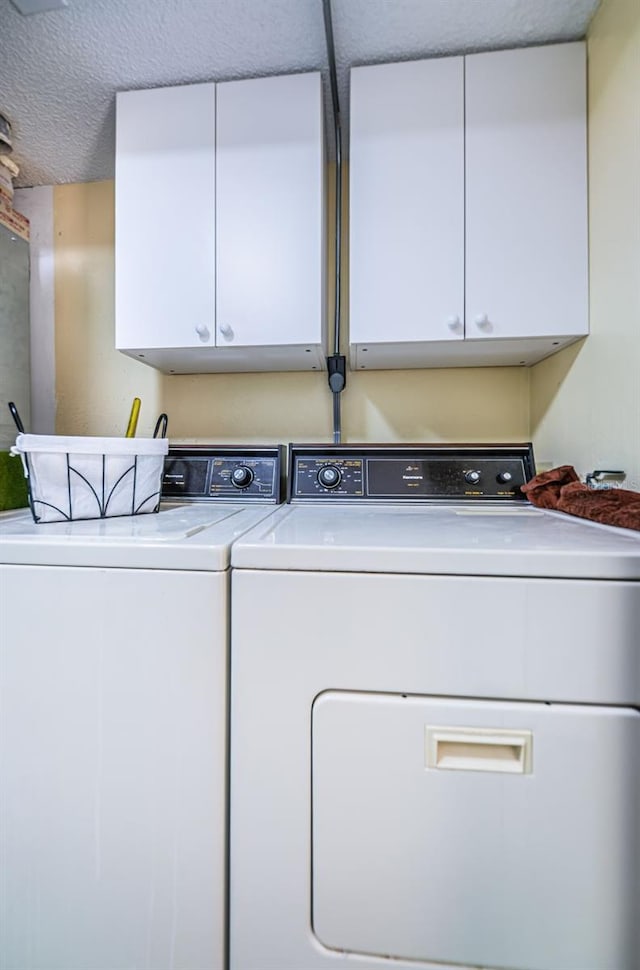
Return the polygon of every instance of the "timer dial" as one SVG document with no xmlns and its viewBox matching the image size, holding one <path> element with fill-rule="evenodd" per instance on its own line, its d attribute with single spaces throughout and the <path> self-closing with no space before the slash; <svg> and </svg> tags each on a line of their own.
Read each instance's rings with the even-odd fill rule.
<svg viewBox="0 0 640 970">
<path fill-rule="evenodd" d="M 324 465 L 318 472 L 317 479 L 320 485 L 329 489 L 335 488 L 340 484 L 342 477 L 340 470 L 334 465 Z"/>
<path fill-rule="evenodd" d="M 231 481 L 234 486 L 241 489 L 248 487 L 251 483 L 253 481 L 254 475 L 253 471 L 248 466 L 242 465 L 234 468 L 231 474 Z"/>
</svg>

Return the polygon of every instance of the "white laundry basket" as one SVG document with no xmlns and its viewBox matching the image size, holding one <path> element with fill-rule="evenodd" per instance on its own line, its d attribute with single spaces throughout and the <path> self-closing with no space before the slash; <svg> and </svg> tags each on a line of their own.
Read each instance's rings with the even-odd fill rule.
<svg viewBox="0 0 640 970">
<path fill-rule="evenodd" d="M 40 523 L 130 515 L 157 511 L 160 503 L 164 458 L 168 451 L 167 438 L 74 437 L 19 434 L 10 452 L 21 457 L 28 482 L 30 507 L 35 521 Z"/>
</svg>

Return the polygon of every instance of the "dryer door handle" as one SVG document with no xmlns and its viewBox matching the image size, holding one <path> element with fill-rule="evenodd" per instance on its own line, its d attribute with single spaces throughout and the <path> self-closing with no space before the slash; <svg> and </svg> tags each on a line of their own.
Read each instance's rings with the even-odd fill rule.
<svg viewBox="0 0 640 970">
<path fill-rule="evenodd" d="M 532 732 L 525 730 L 506 731 L 502 728 L 493 729 L 469 727 L 446 727 L 425 725 L 425 766 L 429 769 L 459 770 L 527 774 L 532 772 Z"/>
</svg>

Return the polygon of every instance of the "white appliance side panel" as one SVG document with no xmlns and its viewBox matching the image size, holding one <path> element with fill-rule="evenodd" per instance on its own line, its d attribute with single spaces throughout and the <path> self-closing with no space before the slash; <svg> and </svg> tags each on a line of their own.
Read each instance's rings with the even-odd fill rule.
<svg viewBox="0 0 640 970">
<path fill-rule="evenodd" d="M 636 928 L 640 897 L 636 875 L 640 781 L 640 713 L 629 709 L 467 701 L 329 691 L 320 695 L 313 706 L 313 745 L 313 928 L 321 941 L 335 949 L 449 963 L 529 970 L 600 970 L 605 967 L 634 970 L 638 960 Z"/>
<path fill-rule="evenodd" d="M 586 54 L 584 42 L 470 55 L 465 58 L 466 173 L 466 337 L 474 339 L 584 334 L 588 332 L 587 163 L 586 151 Z"/>
<path fill-rule="evenodd" d="M 129 970 L 133 967 L 199 969 L 224 966 L 226 707 L 228 578 L 226 574 L 6 566 L 0 568 L 0 872 L 0 966 L 18 970 Z"/>
<path fill-rule="evenodd" d="M 322 342 L 323 310 L 324 209 L 323 196 L 324 174 L 322 92 L 321 74 L 311 73 L 226 82 L 217 86 L 216 230 L 217 234 L 217 344 L 222 347 L 317 344 Z M 312 350 L 306 354 L 311 369 Z"/>
<path fill-rule="evenodd" d="M 240 571 L 233 572 L 232 607 L 230 966 L 234 970 L 319 970 L 345 958 L 321 945 L 311 931 L 310 792 L 311 764 L 311 710 L 315 698 L 323 689 L 625 704 L 639 706 L 640 654 L 637 643 L 637 584 L 363 575 Z M 415 962 L 353 956 L 354 965 L 372 970 L 382 967 L 415 970 Z"/>
<path fill-rule="evenodd" d="M 361 350 L 368 342 L 388 344 L 407 341 L 458 341 L 464 337 L 464 209 L 463 58 L 458 57 L 360 67 L 351 70 L 350 163 L 350 338 L 353 353 L 357 344 L 359 364 L 366 366 L 366 353 Z"/>
<path fill-rule="evenodd" d="M 118 93 L 117 98 L 116 139 L 116 345 L 117 349 L 213 346 L 215 340 L 215 85 L 211 83 Z"/>
</svg>

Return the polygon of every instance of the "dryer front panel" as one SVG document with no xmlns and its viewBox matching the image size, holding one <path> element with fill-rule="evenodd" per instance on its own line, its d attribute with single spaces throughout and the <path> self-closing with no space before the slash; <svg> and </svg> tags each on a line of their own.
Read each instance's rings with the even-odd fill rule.
<svg viewBox="0 0 640 970">
<path fill-rule="evenodd" d="M 635 925 L 640 902 L 636 880 L 640 713 L 626 709 L 442 699 L 416 696 L 327 691 L 314 702 L 312 728 L 312 816 L 313 928 L 318 939 L 328 949 L 407 960 L 525 970 L 579 970 L 634 966 Z"/>
<path fill-rule="evenodd" d="M 230 970 L 323 970 L 347 963 L 356 970 L 442 970 L 443 966 L 574 970 L 639 970 L 640 937 L 630 938 L 631 913 L 640 907 L 638 886 L 630 887 L 630 872 L 640 873 L 637 788 L 639 717 L 626 711 L 640 707 L 638 652 L 639 587 L 634 583 L 510 578 L 259 570 L 233 570 L 232 599 L 229 928 Z M 444 768 L 442 760 L 467 758 L 458 741 L 461 728 L 509 732 L 501 750 L 470 752 L 519 770 L 500 773 Z M 571 962 L 548 957 L 555 939 L 564 959 L 567 937 L 552 899 L 574 931 L 582 914 L 594 912 L 594 892 L 599 898 L 597 927 L 584 918 Z M 462 959 L 477 943 L 479 952 L 502 962 Z M 582 960 L 588 943 L 594 942 L 593 959 Z M 532 937 L 534 948 L 535 964 L 524 948 Z M 438 769 L 426 760 L 432 748 Z M 532 876 L 519 871 L 529 860 Z M 400 910 L 400 930 L 392 924 Z"/>
</svg>

